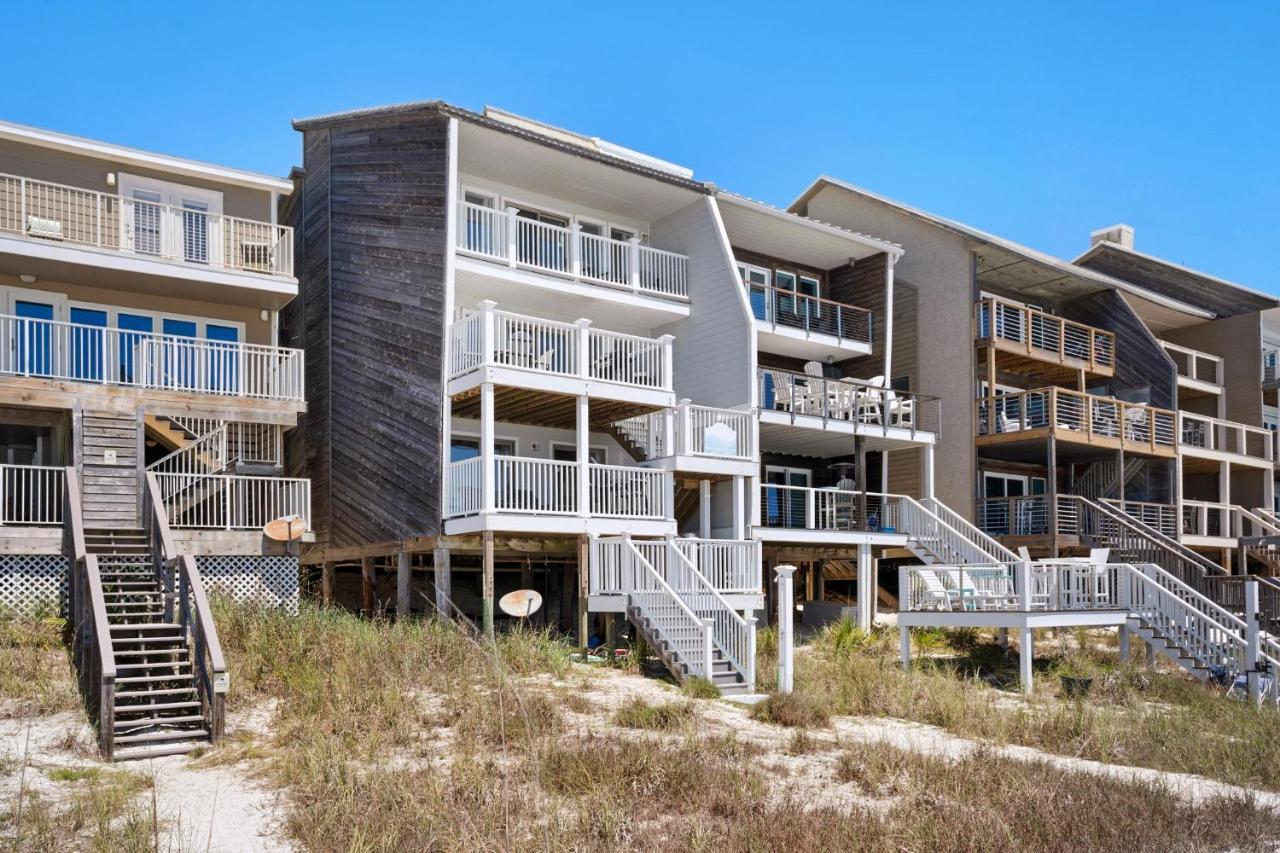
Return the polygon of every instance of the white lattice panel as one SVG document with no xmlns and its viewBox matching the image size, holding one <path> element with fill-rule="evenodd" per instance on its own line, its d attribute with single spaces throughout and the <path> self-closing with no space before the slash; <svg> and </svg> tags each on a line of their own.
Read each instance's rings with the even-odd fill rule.
<svg viewBox="0 0 1280 853">
<path fill-rule="evenodd" d="M 68 590 L 68 561 L 63 555 L 0 555 L 0 615 L 13 614 L 29 617 L 65 613 Z"/>
<path fill-rule="evenodd" d="M 296 614 L 299 597 L 299 575 L 297 558 L 282 556 L 255 556 L 215 555 L 196 558 L 207 591 L 220 593 L 241 601 L 252 601 L 284 609 Z"/>
</svg>

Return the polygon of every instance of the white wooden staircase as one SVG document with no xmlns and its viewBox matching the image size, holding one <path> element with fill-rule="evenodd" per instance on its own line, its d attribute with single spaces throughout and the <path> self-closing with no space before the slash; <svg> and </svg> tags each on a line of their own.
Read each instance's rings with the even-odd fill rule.
<svg viewBox="0 0 1280 853">
<path fill-rule="evenodd" d="M 898 496 L 897 528 L 908 535 L 907 549 L 926 565 L 994 565 L 1011 563 L 1018 560 L 1018 556 L 937 499 L 916 500 L 906 496 Z"/>
</svg>

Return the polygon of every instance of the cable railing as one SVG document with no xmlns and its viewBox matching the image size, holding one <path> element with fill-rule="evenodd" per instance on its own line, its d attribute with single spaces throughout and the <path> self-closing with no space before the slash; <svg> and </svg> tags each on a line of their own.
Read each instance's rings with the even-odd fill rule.
<svg viewBox="0 0 1280 853">
<path fill-rule="evenodd" d="M 1126 449 L 1150 452 L 1174 452 L 1178 445 L 1177 414 L 1173 411 L 1070 390 L 1054 386 L 979 398 L 975 407 L 975 431 L 978 436 L 1015 435 L 1038 430 L 1052 430 L 1065 440 L 1093 441 L 1098 439 L 1109 440 Z"/>
<path fill-rule="evenodd" d="M 832 420 L 840 420 L 878 427 L 887 432 L 891 428 L 897 428 L 938 433 L 941 420 L 941 400 L 937 397 L 895 390 L 856 379 L 836 379 L 774 368 L 758 368 L 759 396 L 762 411 L 777 411 Z"/>
<path fill-rule="evenodd" d="M 873 339 L 872 312 L 867 309 L 794 291 L 757 283 L 747 283 L 748 295 L 753 317 L 766 324 L 833 336 L 840 340 L 871 345 Z"/>
<path fill-rule="evenodd" d="M 1117 509 L 1145 525 L 1171 538 L 1175 538 L 1179 535 L 1178 510 L 1175 505 L 1155 502 L 1102 498 L 1100 502 Z"/>
<path fill-rule="evenodd" d="M 0 374 L 186 392 L 302 402 L 304 398 L 304 359 L 302 350 L 199 338 L 156 334 L 59 321 L 0 315 Z"/>
<path fill-rule="evenodd" d="M 870 493 L 837 487 L 816 488 L 761 483 L 760 526 L 765 528 L 819 531 L 892 533 L 901 532 L 898 525 L 901 496 Z"/>
<path fill-rule="evenodd" d="M 1040 536 L 1049 533 L 1048 497 L 1044 495 L 1008 496 L 981 498 L 977 504 L 978 527 L 989 536 Z"/>
<path fill-rule="evenodd" d="M 449 359 L 451 379 L 486 366 L 506 367 L 547 375 L 670 391 L 673 384 L 672 336 L 650 338 L 593 328 L 588 321 L 566 323 L 497 310 L 494 302 L 484 301 L 478 311 L 466 312 L 451 324 L 449 330 Z"/>
<path fill-rule="evenodd" d="M 286 226 L 225 215 L 190 207 L 181 207 L 0 173 L 0 231 L 51 244 L 80 245 L 208 267 L 280 277 L 293 277 L 293 228 Z"/>
<path fill-rule="evenodd" d="M 688 294 L 687 256 L 643 245 L 638 238 L 623 240 L 583 232 L 577 222 L 567 227 L 520 216 L 516 208 L 497 209 L 464 201 L 458 207 L 457 248 L 471 254 L 521 267 L 554 273 L 616 289 L 687 302 Z"/>
<path fill-rule="evenodd" d="M 997 297 L 986 297 L 975 305 L 975 335 L 977 339 L 995 342 L 1004 350 L 1017 349 L 1037 358 L 1108 374 L 1114 372 L 1116 352 L 1115 335 L 1111 332 L 1056 316 L 1031 307 Z"/>
</svg>

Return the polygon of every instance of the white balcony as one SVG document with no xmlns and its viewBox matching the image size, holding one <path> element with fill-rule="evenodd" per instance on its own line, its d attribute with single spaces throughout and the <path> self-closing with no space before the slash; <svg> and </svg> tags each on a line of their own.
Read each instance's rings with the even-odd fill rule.
<svg viewBox="0 0 1280 853">
<path fill-rule="evenodd" d="M 596 396 L 654 406 L 674 406 L 672 336 L 650 338 L 594 328 L 588 320 L 567 323 L 496 310 L 494 302 L 484 301 L 479 310 L 467 313 L 451 324 L 449 331 L 450 394 L 458 394 L 486 382 L 560 394 Z"/>
<path fill-rule="evenodd" d="M 538 274 L 530 284 L 557 287 L 556 281 L 587 286 L 579 291 L 569 288 L 570 292 L 599 296 L 601 290 L 687 306 L 688 299 L 688 260 L 686 256 L 645 245 L 637 238 L 624 241 L 582 232 L 578 223 L 563 227 L 518 216 L 516 208 L 497 209 L 463 201 L 457 207 L 456 247 L 460 256 L 484 261 L 501 268 Z"/>
<path fill-rule="evenodd" d="M 297 516 L 305 522 L 307 531 L 311 530 L 310 480 L 306 479 L 195 473 L 173 473 L 153 472 L 147 475 L 156 479 L 170 527 L 176 529 L 211 530 L 260 530 L 269 522 L 282 517 Z"/>
<path fill-rule="evenodd" d="M 674 471 L 732 476 L 753 476 L 757 469 L 757 420 L 755 412 L 695 405 L 685 398 L 674 408 L 641 415 L 618 422 L 614 426 L 643 457 L 642 465 Z"/>
<path fill-rule="evenodd" d="M 1183 411 L 1179 412 L 1180 434 L 1180 450 L 1184 457 L 1184 470 L 1207 470 L 1205 463 L 1225 462 L 1235 465 L 1268 468 L 1274 465 L 1275 437 L 1272 430 Z"/>
<path fill-rule="evenodd" d="M 670 472 L 637 467 L 496 455 L 487 466 L 481 456 L 449 463 L 444 487 L 446 528 L 450 534 L 492 530 L 553 533 L 577 533 L 663 535 L 675 533 L 673 514 L 673 481 Z"/>
<path fill-rule="evenodd" d="M 191 270 L 242 273 L 293 282 L 293 231 L 290 227 L 105 193 L 8 174 L 0 174 L 0 237 L 16 238 L 29 244 L 24 253 L 58 260 L 57 249 L 82 249 L 181 266 Z M 79 263 L 94 263 L 84 258 L 66 258 Z"/>
<path fill-rule="evenodd" d="M 688 537 L 668 537 L 655 540 L 632 539 L 632 543 L 662 579 L 678 589 L 683 587 L 672 582 L 679 569 L 669 552 L 676 549 L 704 577 L 710 587 L 725 598 L 729 605 L 737 610 L 756 610 L 764 608 L 761 543 L 753 540 L 704 539 Z M 591 612 L 621 612 L 625 610 L 627 595 L 635 583 L 627 578 L 628 562 L 624 559 L 625 545 L 622 539 L 601 538 L 593 541 L 590 557 L 589 584 L 590 608 Z"/>
<path fill-rule="evenodd" d="M 1162 348 L 1174 363 L 1177 375 L 1177 385 L 1184 395 L 1189 391 L 1193 395 L 1201 395 L 1205 394 L 1218 396 L 1224 393 L 1224 365 L 1221 357 L 1165 341 L 1160 341 Z"/>
<path fill-rule="evenodd" d="M 58 380 L 155 390 L 303 403 L 304 399 L 304 359 L 302 350 L 141 332 L 91 325 L 0 315 L 0 376 L 47 380 Z"/>
</svg>

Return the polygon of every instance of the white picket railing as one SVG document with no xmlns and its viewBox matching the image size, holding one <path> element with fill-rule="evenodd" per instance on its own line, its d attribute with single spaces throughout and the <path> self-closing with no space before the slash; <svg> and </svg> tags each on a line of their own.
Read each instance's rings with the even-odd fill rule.
<svg viewBox="0 0 1280 853">
<path fill-rule="evenodd" d="M 1219 386 L 1224 385 L 1224 360 L 1219 356 L 1161 340 L 1160 345 L 1174 363 L 1178 377 Z"/>
<path fill-rule="evenodd" d="M 446 474 L 445 507 L 445 516 L 451 518 L 477 514 L 483 509 L 482 474 L 482 462 L 479 456 L 452 462 L 448 465 Z"/>
<path fill-rule="evenodd" d="M 1018 559 L 1017 555 L 978 527 L 937 499 L 925 498 L 919 503 L 945 525 L 973 542 L 983 554 L 983 562 L 1012 562 Z"/>
<path fill-rule="evenodd" d="M 958 528 L 947 522 L 921 503 L 908 496 L 884 495 L 884 499 L 895 498 L 897 506 L 898 530 L 907 534 L 912 541 L 945 564 L 978 565 L 989 565 L 1002 563 L 1012 554 L 981 531 L 965 522 Z"/>
<path fill-rule="evenodd" d="M 249 476 L 166 473 L 155 473 L 170 525 L 175 528 L 218 529 L 259 529 L 272 520 L 285 516 L 299 516 L 310 530 L 311 523 L 310 502 L 310 481 L 306 479 Z"/>
<path fill-rule="evenodd" d="M 693 564 L 701 575 L 721 594 L 759 594 L 763 592 L 762 572 L 761 543 L 753 540 L 721 540 L 686 537 L 673 540 L 676 546 Z"/>
<path fill-rule="evenodd" d="M 574 462 L 497 455 L 495 459 L 495 509 L 502 511 L 539 514 L 576 514 L 579 508 L 578 495 L 579 466 Z"/>
<path fill-rule="evenodd" d="M 212 431 L 146 466 L 146 470 L 160 473 L 192 475 L 197 474 L 215 474 L 224 470 L 229 464 L 227 425 L 223 424 Z M 169 481 L 171 485 L 177 481 Z"/>
<path fill-rule="evenodd" d="M 618 289 L 682 301 L 688 298 L 687 256 L 643 245 L 638 239 L 624 240 L 584 233 L 577 224 L 565 227 L 518 216 L 515 207 L 501 210 L 461 201 L 458 210 L 457 248 L 468 253 L 516 266 L 540 270 Z"/>
<path fill-rule="evenodd" d="M 686 399 L 680 401 L 670 415 L 665 410 L 624 419 L 613 424 L 648 461 L 668 456 L 670 448 L 675 448 L 675 455 L 756 461 L 756 418 L 753 412 L 694 405 Z M 674 432 L 674 440 L 668 435 L 668 431 Z"/>
<path fill-rule="evenodd" d="M 49 525 L 58 525 L 62 524 L 63 494 L 65 483 L 65 467 L 0 464 L 0 525 L 34 526 Z"/>
<path fill-rule="evenodd" d="M 667 582 L 674 591 L 706 625 L 709 620 L 715 645 L 730 664 L 743 678 L 747 686 L 747 692 L 754 692 L 755 678 L 755 655 L 756 626 L 754 618 L 748 620 L 734 610 L 715 587 L 698 569 L 673 540 L 666 540 L 664 552 Z"/>
<path fill-rule="evenodd" d="M 0 373 L 13 375 L 275 400 L 303 401 L 305 388 L 303 351 L 294 349 L 147 333 L 66 322 L 0 315 Z"/>
<path fill-rule="evenodd" d="M 0 231 L 44 242 L 82 245 L 210 267 L 281 277 L 293 277 L 293 231 L 291 227 L 158 203 L 7 174 L 0 174 Z"/>
<path fill-rule="evenodd" d="M 635 467 L 589 463 L 590 511 L 592 515 L 620 518 L 651 519 L 664 519 L 670 516 L 668 501 L 672 487 L 670 472 Z"/>
<path fill-rule="evenodd" d="M 596 329 L 587 320 L 567 323 L 496 310 L 495 302 L 483 301 L 478 311 L 466 312 L 450 325 L 450 377 L 455 378 L 485 366 L 500 366 L 577 379 L 601 381 L 643 388 L 671 391 L 673 382 L 672 337 L 651 338 Z"/>
</svg>

